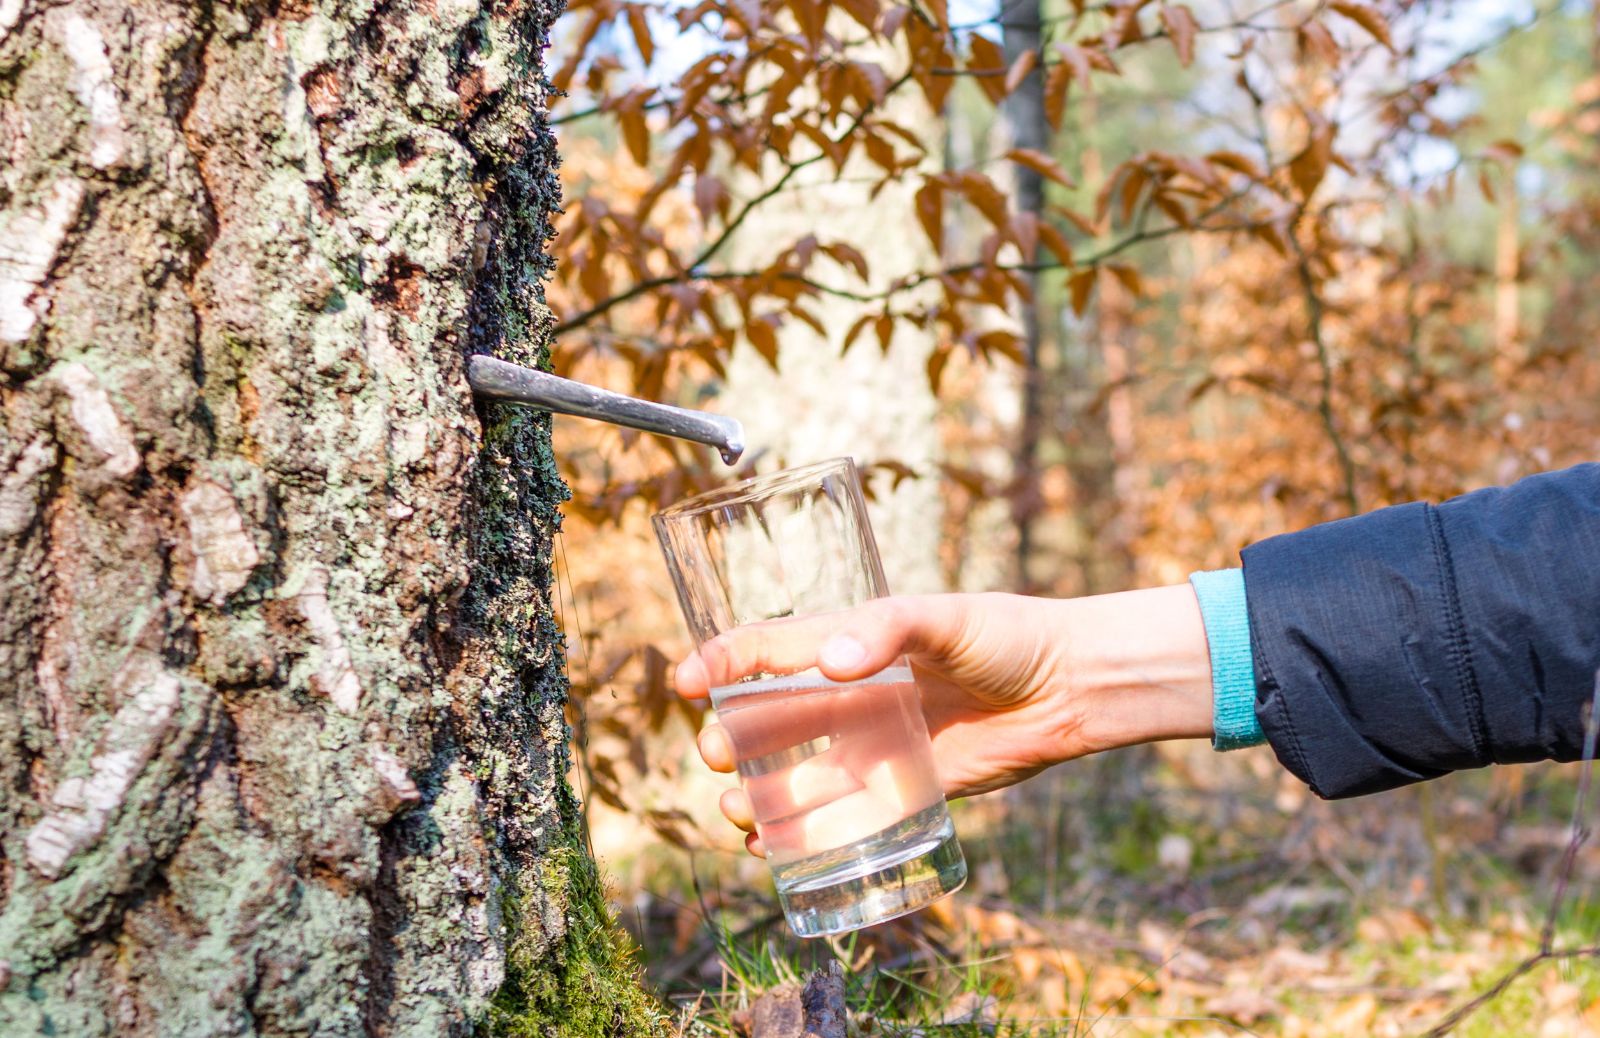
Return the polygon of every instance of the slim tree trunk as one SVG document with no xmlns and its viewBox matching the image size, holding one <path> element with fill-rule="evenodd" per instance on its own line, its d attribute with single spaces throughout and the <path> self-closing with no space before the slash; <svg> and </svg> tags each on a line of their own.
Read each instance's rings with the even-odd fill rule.
<svg viewBox="0 0 1600 1038">
<path fill-rule="evenodd" d="M 550 2 L 296 0 L 228 5 L 167 0 L 0 0 L 0 744 L 0 1033 L 75 1035 L 634 1033 L 649 1015 L 608 923 L 565 779 L 564 664 L 549 601 L 551 543 L 561 496 L 544 419 L 472 406 L 461 359 L 476 350 L 533 363 L 545 350 L 539 279 L 556 189 L 542 69 Z"/>
<path fill-rule="evenodd" d="M 1042 343 L 1037 274 L 1025 274 L 1033 300 L 1022 308 L 1024 355 L 1021 414 L 1013 468 L 1013 518 L 1017 532 L 1016 565 L 1016 589 L 1021 592 L 1033 591 L 1038 581 L 1031 567 L 1036 545 L 1034 522 L 1040 507 L 1039 474 L 1039 450 L 1044 428 Z M 1049 153 L 1049 129 L 1044 110 L 1044 82 L 1041 72 L 1034 68 L 1005 102 L 1004 110 L 1013 146 Z M 1000 17 L 1004 51 L 1008 67 L 1023 53 L 1039 51 L 1042 41 L 1041 0 L 1002 0 Z M 1036 171 L 1020 164 L 1015 165 L 1017 210 L 1042 218 L 1044 199 L 1043 177 Z"/>
</svg>

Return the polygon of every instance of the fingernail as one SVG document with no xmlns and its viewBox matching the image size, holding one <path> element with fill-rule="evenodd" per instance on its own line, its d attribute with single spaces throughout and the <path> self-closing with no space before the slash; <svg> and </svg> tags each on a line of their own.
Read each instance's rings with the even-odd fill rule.
<svg viewBox="0 0 1600 1038">
<path fill-rule="evenodd" d="M 823 668 L 831 670 L 851 670 L 865 661 L 867 654 L 865 646 L 856 639 L 847 635 L 837 635 L 827 641 L 819 650 L 819 662 Z"/>
</svg>

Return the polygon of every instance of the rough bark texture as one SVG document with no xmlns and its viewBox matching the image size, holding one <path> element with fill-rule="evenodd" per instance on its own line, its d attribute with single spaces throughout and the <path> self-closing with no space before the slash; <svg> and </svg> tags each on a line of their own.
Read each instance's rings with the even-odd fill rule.
<svg viewBox="0 0 1600 1038">
<path fill-rule="evenodd" d="M 655 1025 L 605 912 L 565 778 L 564 663 L 549 604 L 550 546 L 564 489 L 553 470 L 545 419 L 471 405 L 461 358 L 477 350 L 532 364 L 544 351 L 539 280 L 556 192 L 541 56 L 555 0 L 304 0 L 232 5 L 166 0 L 0 0 L 0 827 L 0 1034 L 89 1035 L 637 1033 Z"/>
</svg>

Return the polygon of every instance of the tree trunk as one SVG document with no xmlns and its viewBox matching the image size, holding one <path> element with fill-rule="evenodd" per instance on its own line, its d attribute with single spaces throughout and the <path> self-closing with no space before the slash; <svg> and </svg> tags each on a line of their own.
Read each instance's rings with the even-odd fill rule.
<svg viewBox="0 0 1600 1038">
<path fill-rule="evenodd" d="M 653 1026 L 583 851 L 578 807 L 565 785 L 564 661 L 549 602 L 551 544 L 564 491 L 551 463 L 546 419 L 499 409 L 474 411 L 462 356 L 483 351 L 532 364 L 546 349 L 540 278 L 556 194 L 541 50 L 553 11 L 548 0 L 295 0 L 227 6 L 178 0 L 0 0 L 0 778 L 0 1033 L 75 1035 L 635 1034 Z"/>
<path fill-rule="evenodd" d="M 1041 508 L 1039 445 L 1045 429 L 1043 398 L 1044 382 L 1038 277 L 1031 271 L 1024 275 L 1032 298 L 1022 309 L 1024 352 L 1021 413 L 1013 469 L 1012 507 L 1017 534 L 1015 590 L 1026 593 L 1037 589 L 1039 582 L 1032 569 L 1036 543 L 1034 523 Z M 1044 109 L 1044 83 L 1041 71 L 1035 67 L 1005 100 L 1004 111 L 1014 147 L 1050 153 L 1049 128 Z M 1042 42 L 1041 0 L 1002 0 L 1000 15 L 1004 53 L 1008 68 L 1025 52 L 1039 52 Z M 1017 210 L 1043 219 L 1044 177 L 1028 166 L 1015 164 Z"/>
</svg>

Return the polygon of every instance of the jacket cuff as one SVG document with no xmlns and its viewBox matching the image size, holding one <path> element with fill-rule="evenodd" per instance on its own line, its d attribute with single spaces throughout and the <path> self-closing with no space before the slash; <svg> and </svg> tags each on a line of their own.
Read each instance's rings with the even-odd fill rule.
<svg viewBox="0 0 1600 1038">
<path fill-rule="evenodd" d="M 1266 740 L 1255 713 L 1255 671 L 1250 641 L 1247 602 L 1242 568 L 1191 573 L 1189 580 L 1199 602 L 1207 638 L 1212 670 L 1214 749 L 1227 750 L 1256 745 Z"/>
</svg>

